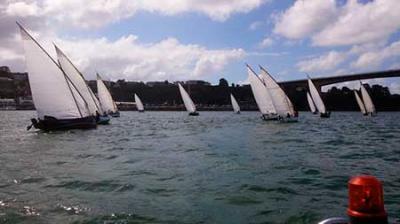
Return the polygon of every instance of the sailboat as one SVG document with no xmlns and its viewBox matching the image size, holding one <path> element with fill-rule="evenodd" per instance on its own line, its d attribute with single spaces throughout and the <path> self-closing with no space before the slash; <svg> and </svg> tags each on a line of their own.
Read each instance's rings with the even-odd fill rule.
<svg viewBox="0 0 400 224">
<path fill-rule="evenodd" d="M 65 54 L 55 45 L 57 55 L 59 64 L 72 83 L 75 85 L 82 96 L 88 104 L 89 111 L 92 116 L 96 116 L 96 120 L 98 124 L 108 124 L 111 118 L 106 114 L 104 114 L 97 100 L 89 86 L 87 84 L 82 74 Z"/>
<path fill-rule="evenodd" d="M 354 90 L 354 92 L 357 103 L 358 104 L 361 111 L 364 116 L 366 116 L 369 114 L 366 111 L 366 109 L 364 103 L 360 97 L 356 90 Z"/>
<path fill-rule="evenodd" d="M 137 94 L 134 94 L 135 101 L 137 109 L 139 112 L 144 112 L 144 108 L 143 104 L 141 100 L 138 96 Z"/>
<path fill-rule="evenodd" d="M 45 131 L 75 129 L 85 129 L 96 128 L 96 121 L 94 116 L 90 114 L 87 103 L 79 92 L 76 87 L 66 75 L 59 65 L 21 25 L 17 23 L 19 27 L 25 52 L 26 64 L 28 72 L 28 77 L 34 103 L 37 113 L 39 119 L 31 119 L 32 124 L 27 129 L 29 130 L 32 126 Z"/>
<path fill-rule="evenodd" d="M 260 78 L 252 69 L 249 65 L 246 64 L 248 72 L 248 77 L 250 84 L 255 100 L 264 120 L 278 120 L 278 116 L 276 112 L 276 110 L 274 106 L 269 92 L 264 83 Z"/>
<path fill-rule="evenodd" d="M 190 116 L 197 116 L 200 114 L 196 111 L 196 107 L 195 105 L 191 99 L 189 95 L 186 91 L 179 82 L 178 85 L 182 99 L 184 103 L 186 109 L 189 113 Z"/>
<path fill-rule="evenodd" d="M 309 92 L 307 90 L 307 99 L 310 110 L 313 114 L 317 114 L 318 113 L 313 100 L 312 99 L 312 98 Z"/>
<path fill-rule="evenodd" d="M 362 101 L 360 98 L 356 92 L 355 91 L 357 101 L 359 105 L 362 105 L 363 105 L 364 111 L 361 109 L 364 115 L 376 116 L 376 110 L 372 100 L 370 96 L 361 81 L 360 80 L 361 92 Z M 359 107 L 362 108 L 361 106 Z"/>
<path fill-rule="evenodd" d="M 278 114 L 278 120 L 285 122 L 296 122 L 298 117 L 298 112 L 294 110 L 293 104 L 292 103 L 286 94 L 283 90 L 277 83 L 273 77 L 261 66 L 259 66 L 261 71 L 261 76 L 264 81 L 264 83 L 270 95 L 277 114 Z"/>
<path fill-rule="evenodd" d="M 232 106 L 234 113 L 239 114 L 240 114 L 240 108 L 238 103 L 235 98 L 231 93 L 230 96 Z"/>
<path fill-rule="evenodd" d="M 330 116 L 330 112 L 326 110 L 326 108 L 322 99 L 317 89 L 310 78 L 308 76 L 308 84 L 311 97 L 319 113 L 321 118 L 329 118 Z"/>
<path fill-rule="evenodd" d="M 102 80 L 101 76 L 98 73 L 97 75 L 97 88 L 98 96 L 101 108 L 102 108 L 103 112 L 113 117 L 118 117 L 121 115 L 120 114 L 116 105 L 109 91 L 106 86 Z"/>
</svg>

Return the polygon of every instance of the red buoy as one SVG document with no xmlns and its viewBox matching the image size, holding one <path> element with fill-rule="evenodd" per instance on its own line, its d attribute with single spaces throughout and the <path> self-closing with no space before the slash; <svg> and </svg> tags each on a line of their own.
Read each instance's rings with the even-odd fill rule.
<svg viewBox="0 0 400 224">
<path fill-rule="evenodd" d="M 379 180 L 372 176 L 365 175 L 361 175 L 352 178 L 348 183 L 349 193 L 349 203 L 347 213 L 350 219 L 350 224 L 388 224 L 387 214 L 384 208 L 383 191 L 382 185 Z"/>
</svg>

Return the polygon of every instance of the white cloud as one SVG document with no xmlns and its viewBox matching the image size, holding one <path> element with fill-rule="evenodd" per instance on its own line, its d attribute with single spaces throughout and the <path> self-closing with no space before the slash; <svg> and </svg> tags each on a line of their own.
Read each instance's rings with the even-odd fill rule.
<svg viewBox="0 0 400 224">
<path fill-rule="evenodd" d="M 335 4 L 335 0 L 315 0 L 311 1 L 297 1 L 288 9 L 280 15 L 278 17 L 274 28 L 274 32 L 283 36 L 290 39 L 298 39 L 306 37 L 311 35 L 325 26 L 330 23 L 336 18 L 337 10 Z"/>
<path fill-rule="evenodd" d="M 400 41 L 397 41 L 382 49 L 369 51 L 362 53 L 355 62 L 352 63 L 352 67 L 359 68 L 374 68 L 379 66 L 386 59 L 394 57 L 399 57 L 400 55 Z"/>
<path fill-rule="evenodd" d="M 5 12 L 10 16 L 18 16 L 22 17 L 35 16 L 39 16 L 40 14 L 40 9 L 37 4 L 36 2 L 29 2 L 31 3 L 23 2 L 12 2 L 6 7 Z"/>
<path fill-rule="evenodd" d="M 330 52 L 321 56 L 308 59 L 298 62 L 297 65 L 298 69 L 302 72 L 310 72 L 325 71 L 330 70 L 335 68 L 343 62 L 346 58 L 347 57 L 345 53 L 343 53 L 335 51 L 330 51 Z"/>
<path fill-rule="evenodd" d="M 269 37 L 264 38 L 259 44 L 259 47 L 262 48 L 266 48 L 270 46 L 274 43 L 273 39 Z"/>
<path fill-rule="evenodd" d="M 328 46 L 347 45 L 365 43 L 383 40 L 389 37 L 389 35 L 400 29 L 400 5 L 398 0 L 377 0 L 364 4 L 365 3 L 360 3 L 356 0 L 349 0 L 345 6 L 341 10 L 340 14 L 335 22 L 325 26 L 323 30 L 317 34 L 312 38 L 315 45 L 322 46 Z"/>
<path fill-rule="evenodd" d="M 89 1 L 75 0 L 36 0 L 38 1 L 29 0 L 25 1 L 21 0 L 15 1 L 6 1 L 4 5 L 6 13 L 11 16 L 27 17 L 30 16 L 41 16 L 46 21 L 56 21 L 64 25 L 82 28 L 97 28 L 133 16 L 139 11 L 144 11 L 156 13 L 169 16 L 192 12 L 203 14 L 216 21 L 226 21 L 232 14 L 241 13 L 246 13 L 260 6 L 270 0 L 161 0 L 137 0 L 133 1 L 129 0 L 93 0 Z"/>
<path fill-rule="evenodd" d="M 157 43 L 145 44 L 139 43 L 136 36 L 129 35 L 121 38 L 113 42 L 104 38 L 96 39 L 88 39 L 58 40 L 60 48 L 65 51 L 83 72 L 93 75 L 96 70 L 106 74 L 109 78 L 114 79 L 124 78 L 130 80 L 139 80 L 143 81 L 154 80 L 182 80 L 198 78 L 215 75 L 222 70 L 230 63 L 245 57 L 245 52 L 241 49 L 211 50 L 197 45 L 184 45 L 174 38 L 168 38 Z"/>
</svg>

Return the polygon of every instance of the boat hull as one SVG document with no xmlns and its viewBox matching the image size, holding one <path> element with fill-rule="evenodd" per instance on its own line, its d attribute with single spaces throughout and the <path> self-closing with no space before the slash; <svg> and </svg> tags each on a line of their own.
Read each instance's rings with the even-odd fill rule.
<svg viewBox="0 0 400 224">
<path fill-rule="evenodd" d="M 330 116 L 330 112 L 325 112 L 327 113 L 320 113 L 320 117 L 323 118 L 329 118 Z"/>
<path fill-rule="evenodd" d="M 108 115 L 105 115 L 97 117 L 96 121 L 98 125 L 105 125 L 109 124 L 110 120 L 110 117 Z"/>
<path fill-rule="evenodd" d="M 264 121 L 269 121 L 278 120 L 278 115 L 276 114 L 264 114 L 263 113 L 262 118 Z"/>
<path fill-rule="evenodd" d="M 38 122 L 36 119 L 32 119 L 33 126 L 37 129 L 39 129 L 45 131 L 67 130 L 74 129 L 93 129 L 97 127 L 96 120 L 97 119 L 93 116 L 80 118 L 72 119 L 58 119 L 51 117 L 45 116 L 44 120 L 39 119 Z"/>
<path fill-rule="evenodd" d="M 199 116 L 199 113 L 197 112 L 191 112 L 190 111 L 189 116 Z"/>
<path fill-rule="evenodd" d="M 298 117 L 286 117 L 284 118 L 279 118 L 278 121 L 282 123 L 294 123 L 298 122 Z"/>
<path fill-rule="evenodd" d="M 120 112 L 118 111 L 116 112 L 108 114 L 112 117 L 120 117 Z"/>
<path fill-rule="evenodd" d="M 138 112 L 142 113 L 146 112 L 143 110 L 138 110 Z"/>
</svg>

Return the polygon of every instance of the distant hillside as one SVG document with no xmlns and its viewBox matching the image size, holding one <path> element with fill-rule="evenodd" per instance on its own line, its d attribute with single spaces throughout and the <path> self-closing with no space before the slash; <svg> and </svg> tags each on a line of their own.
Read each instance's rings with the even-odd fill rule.
<svg viewBox="0 0 400 224">
<path fill-rule="evenodd" d="M 207 82 L 199 80 L 193 80 L 186 83 L 181 82 L 193 99 L 196 104 L 207 108 L 214 107 L 220 107 L 220 109 L 229 109 L 230 101 L 229 95 L 232 93 L 236 98 L 243 109 L 254 110 L 257 108 L 249 85 L 229 85 L 225 79 L 221 79 L 219 85 L 211 85 Z M 105 82 L 109 87 L 113 97 L 117 101 L 134 101 L 134 93 L 138 94 L 145 105 L 157 107 L 162 105 L 167 106 L 174 106 L 182 104 L 178 89 L 177 84 L 166 81 L 162 82 L 150 82 L 146 83 L 140 82 L 132 82 L 123 80 L 119 80 L 115 82 Z M 28 80 L 26 73 L 13 73 L 6 67 L 0 67 L 0 98 L 30 98 L 30 92 Z M 329 110 L 335 110 L 346 111 L 359 110 L 354 95 L 353 91 L 346 87 L 340 89 L 333 87 L 322 95 Z M 366 85 L 367 90 L 369 91 L 378 111 L 400 111 L 400 95 L 395 94 L 391 94 L 388 88 L 377 85 L 370 86 Z M 308 110 L 305 90 L 291 92 L 289 95 L 297 110 Z M 88 82 L 93 91 L 97 93 L 96 82 L 93 80 Z"/>
</svg>

